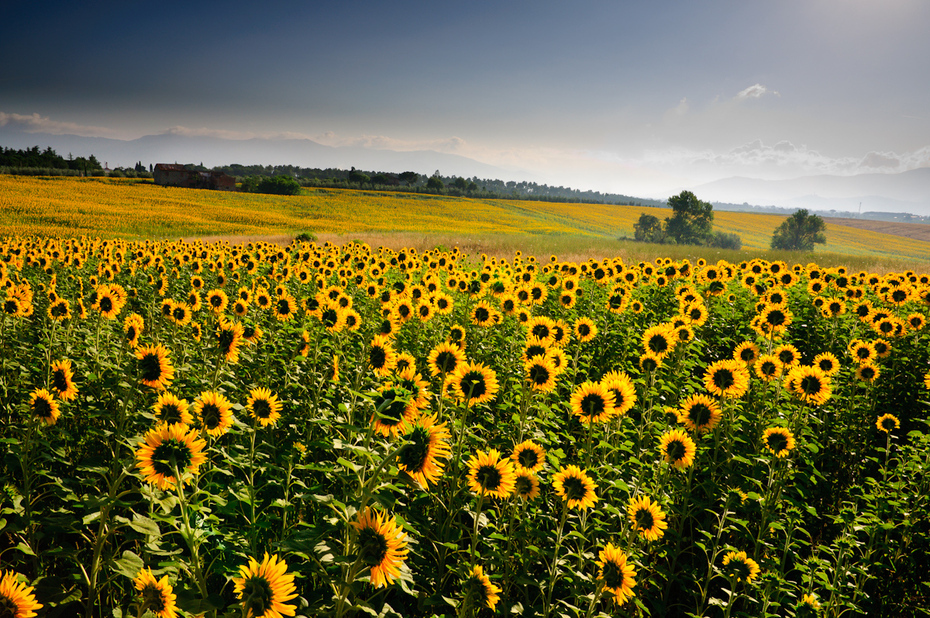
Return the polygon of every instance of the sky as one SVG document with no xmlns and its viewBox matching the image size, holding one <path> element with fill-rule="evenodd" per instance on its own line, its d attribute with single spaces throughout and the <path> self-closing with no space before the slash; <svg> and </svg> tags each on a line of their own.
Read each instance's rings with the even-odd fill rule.
<svg viewBox="0 0 930 618">
<path fill-rule="evenodd" d="M 331 146 L 354 145 L 401 150 L 429 149 L 462 155 L 518 172 L 524 171 L 555 185 L 646 195 L 730 176 L 776 179 L 807 175 L 905 171 L 930 164 L 930 0 L 558 1 L 537 0 L 277 2 L 45 2 L 41 0 L 4 0 L 0 32 L 0 143 L 4 128 L 127 139 L 168 132 L 229 137 L 305 137 Z"/>
</svg>

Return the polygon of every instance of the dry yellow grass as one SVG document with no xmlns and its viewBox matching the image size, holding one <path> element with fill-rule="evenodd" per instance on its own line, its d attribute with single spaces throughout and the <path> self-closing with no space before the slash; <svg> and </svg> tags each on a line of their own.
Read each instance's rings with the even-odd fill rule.
<svg viewBox="0 0 930 618">
<path fill-rule="evenodd" d="M 161 187 L 148 182 L 120 179 L 51 178 L 0 176 L 0 228 L 3 234 L 61 236 L 87 235 L 133 239 L 160 238 L 285 238 L 302 231 L 336 239 L 411 235 L 404 244 L 417 245 L 414 239 L 423 237 L 428 245 L 457 245 L 472 252 L 494 252 L 494 246 L 511 243 L 497 239 L 521 235 L 538 241 L 530 243 L 546 253 L 546 246 L 559 247 L 582 257 L 620 252 L 612 242 L 621 237 L 633 237 L 633 226 L 642 212 L 662 218 L 669 216 L 669 209 L 608 205 L 575 204 L 495 199 L 477 199 L 385 192 L 369 192 L 329 189 L 306 190 L 304 195 L 289 197 Z M 926 262 L 930 243 L 836 224 L 827 221 L 828 244 L 821 251 L 864 257 Z M 714 230 L 739 234 L 745 250 L 757 252 L 767 249 L 773 231 L 785 218 L 777 215 L 716 211 Z"/>
</svg>

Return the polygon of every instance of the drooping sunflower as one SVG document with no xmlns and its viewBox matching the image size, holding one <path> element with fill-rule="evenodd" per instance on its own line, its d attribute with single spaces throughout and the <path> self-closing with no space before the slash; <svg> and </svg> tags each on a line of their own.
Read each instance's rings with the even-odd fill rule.
<svg viewBox="0 0 930 618">
<path fill-rule="evenodd" d="M 137 349 L 136 353 L 141 383 L 157 390 L 165 390 L 172 382 L 174 375 L 174 369 L 169 357 L 169 351 L 162 344 Z"/>
<path fill-rule="evenodd" d="M 744 363 L 728 359 L 714 362 L 706 369 L 704 377 L 704 384 L 708 391 L 717 396 L 729 398 L 739 398 L 747 391 L 749 382 L 749 374 Z"/>
<path fill-rule="evenodd" d="M 416 420 L 405 436 L 407 443 L 398 455 L 398 468 L 406 473 L 424 488 L 428 488 L 430 484 L 436 484 L 442 474 L 445 465 L 443 460 L 451 458 L 451 450 L 449 445 L 450 433 L 445 423 L 438 423 L 435 415 L 423 415 Z"/>
<path fill-rule="evenodd" d="M 36 389 L 31 393 L 29 401 L 30 408 L 32 415 L 41 420 L 50 426 L 55 424 L 60 416 L 60 407 L 53 394 L 46 389 Z"/>
<path fill-rule="evenodd" d="M 657 502 L 653 502 L 648 496 L 631 499 L 627 509 L 629 521 L 640 536 L 650 541 L 655 541 L 662 537 L 667 527 L 666 516 Z"/>
<path fill-rule="evenodd" d="M 136 452 L 137 466 L 143 476 L 143 480 L 164 490 L 174 488 L 176 484 L 175 472 L 197 474 L 200 466 L 207 460 L 203 451 L 207 443 L 198 436 L 198 432 L 181 423 L 170 424 L 161 423 L 146 433 Z"/>
<path fill-rule="evenodd" d="M 412 393 L 401 387 L 388 384 L 381 387 L 374 399 L 375 410 L 372 415 L 371 422 L 376 433 L 385 437 L 399 437 L 406 429 L 418 416 L 418 409 L 412 400 Z"/>
<path fill-rule="evenodd" d="M 681 405 L 681 410 L 679 414 L 679 421 L 690 431 L 695 431 L 703 433 L 709 431 L 715 427 L 721 418 L 721 413 L 717 402 L 707 396 L 699 394 L 692 394 Z"/>
<path fill-rule="evenodd" d="M 386 336 L 382 335 L 375 335 L 370 344 L 368 350 L 368 358 L 369 364 L 377 376 L 384 377 L 391 373 L 395 366 L 397 356 L 390 339 Z"/>
<path fill-rule="evenodd" d="M 696 451 L 696 446 L 693 440 L 681 429 L 674 429 L 662 435 L 660 439 L 660 450 L 666 463 L 667 463 L 678 469 L 683 469 L 693 464 Z"/>
<path fill-rule="evenodd" d="M 538 478 L 535 474 L 525 469 L 520 469 L 515 474 L 514 494 L 518 496 L 525 501 L 529 501 L 534 499 L 540 495 L 540 486 Z"/>
<path fill-rule="evenodd" d="M 497 395 L 499 387 L 495 372 L 481 363 L 469 362 L 459 366 L 447 379 L 456 397 L 460 400 L 474 405 L 484 403 L 493 400 Z"/>
<path fill-rule="evenodd" d="M 15 572 L 8 571 L 0 573 L 0 608 L 4 617 L 8 616 L 12 618 L 32 618 L 37 615 L 35 610 L 43 608 L 43 604 L 37 603 L 33 592 L 34 588 L 19 581 Z"/>
<path fill-rule="evenodd" d="M 78 390 L 73 380 L 74 375 L 71 361 L 68 359 L 61 359 L 52 364 L 50 386 L 57 394 L 60 399 L 64 401 L 69 401 L 77 396 Z"/>
<path fill-rule="evenodd" d="M 263 427 L 274 426 L 281 416 L 280 412 L 283 406 L 276 394 L 274 394 L 267 388 L 258 388 L 250 391 L 250 395 L 246 406 L 253 419 Z"/>
<path fill-rule="evenodd" d="M 583 510 L 592 507 L 599 499 L 595 492 L 597 486 L 585 471 L 574 465 L 569 465 L 561 469 L 553 478 L 553 487 L 558 495 L 565 501 L 568 508 L 578 508 Z"/>
<path fill-rule="evenodd" d="M 618 605 L 622 605 L 634 596 L 633 588 L 637 585 L 635 578 L 637 574 L 633 565 L 629 563 L 627 555 L 610 542 L 599 552 L 598 569 L 598 580 L 602 582 L 605 589 L 613 594 L 614 601 Z"/>
<path fill-rule="evenodd" d="M 587 381 L 577 387 L 571 395 L 570 406 L 573 413 L 583 423 L 588 424 L 606 421 L 615 416 L 614 397 L 603 384 Z"/>
<path fill-rule="evenodd" d="M 222 394 L 215 391 L 204 391 L 195 402 L 193 408 L 195 417 L 203 429 L 211 436 L 218 437 L 226 433 L 233 424 L 232 403 Z"/>
<path fill-rule="evenodd" d="M 630 410 L 637 400 L 636 392 L 631 378 L 624 371 L 612 371 L 602 377 L 601 383 L 607 390 L 613 399 L 614 413 L 617 416 L 624 416 Z"/>
<path fill-rule="evenodd" d="M 876 423 L 876 428 L 882 432 L 889 433 L 900 428 L 900 421 L 894 414 L 887 413 L 877 418 Z"/>
<path fill-rule="evenodd" d="M 233 578 L 234 591 L 238 599 L 241 600 L 245 618 L 283 618 L 283 616 L 295 616 L 296 606 L 286 603 L 297 597 L 293 573 L 288 573 L 286 562 L 276 555 L 270 556 L 266 553 L 261 563 L 253 558 L 249 558 L 249 564 L 240 566 L 238 578 Z"/>
<path fill-rule="evenodd" d="M 791 450 L 795 448 L 796 442 L 792 432 L 788 429 L 783 427 L 773 427 L 765 430 L 762 439 L 764 447 L 777 457 L 782 458 L 788 456 Z"/>
<path fill-rule="evenodd" d="M 389 519 L 387 514 L 368 507 L 359 513 L 357 521 L 352 523 L 357 532 L 356 545 L 360 561 L 370 568 L 370 583 L 377 588 L 389 585 L 400 575 L 400 570 L 408 554 L 407 543 L 407 536 L 397 524 L 393 515 Z"/>
<path fill-rule="evenodd" d="M 171 424 L 178 423 L 189 425 L 193 424 L 193 417 L 189 411 L 189 405 L 187 401 L 179 398 L 169 392 L 165 391 L 160 393 L 157 400 L 153 406 L 153 410 L 160 423 L 166 423 Z"/>
<path fill-rule="evenodd" d="M 756 561 L 748 557 L 745 551 L 729 551 L 724 557 L 723 562 L 724 570 L 730 577 L 734 577 L 738 581 L 743 581 L 750 582 L 757 576 L 760 571 L 760 567 Z"/>
<path fill-rule="evenodd" d="M 491 448 L 487 453 L 479 449 L 475 455 L 471 457 L 468 463 L 469 470 L 468 477 L 469 488 L 477 494 L 503 499 L 509 497 L 513 492 L 515 480 L 515 469 L 509 458 L 502 458 L 500 451 Z"/>
<path fill-rule="evenodd" d="M 500 598 L 499 595 L 501 588 L 492 583 L 489 578 L 484 572 L 483 567 L 479 565 L 475 565 L 471 570 L 468 577 L 463 584 L 464 596 L 463 605 L 467 608 L 487 608 L 493 611 Z"/>
<path fill-rule="evenodd" d="M 545 465 L 545 450 L 540 446 L 531 440 L 527 440 L 515 446 L 511 456 L 518 471 L 523 470 L 534 473 L 540 471 Z"/>
<path fill-rule="evenodd" d="M 134 586 L 141 594 L 142 599 L 140 605 L 139 614 L 144 614 L 146 610 L 150 611 L 159 618 L 174 618 L 177 614 L 176 597 L 166 575 L 157 581 L 149 569 L 142 569 L 133 581 Z"/>
<path fill-rule="evenodd" d="M 219 353 L 228 364 L 236 364 L 239 359 L 239 349 L 243 341 L 244 329 L 242 323 L 221 319 L 216 333 L 217 341 L 217 345 Z"/>
</svg>

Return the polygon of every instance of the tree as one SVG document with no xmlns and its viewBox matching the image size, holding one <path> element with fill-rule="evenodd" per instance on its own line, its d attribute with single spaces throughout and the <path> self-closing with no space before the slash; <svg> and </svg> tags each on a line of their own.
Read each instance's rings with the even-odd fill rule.
<svg viewBox="0 0 930 618">
<path fill-rule="evenodd" d="M 661 243 L 665 240 L 666 235 L 661 220 L 657 217 L 642 212 L 638 221 L 634 225 L 634 238 L 638 241 L 644 242 Z"/>
<path fill-rule="evenodd" d="M 826 224 L 820 216 L 811 214 L 805 209 L 801 209 L 786 219 L 774 232 L 771 243 L 771 249 L 806 251 L 814 251 L 814 244 L 826 244 L 825 230 Z"/>
<path fill-rule="evenodd" d="M 419 181 L 420 177 L 419 173 L 411 171 L 405 171 L 398 175 L 399 179 L 409 186 Z"/>
<path fill-rule="evenodd" d="M 427 188 L 432 189 L 441 190 L 444 188 L 444 184 L 440 177 L 434 175 L 429 178 L 427 182 Z"/>
<path fill-rule="evenodd" d="M 677 196 L 670 197 L 666 203 L 674 210 L 673 216 L 665 219 L 667 236 L 675 239 L 678 244 L 698 245 L 707 244 L 712 238 L 713 207 L 710 203 L 701 201 L 691 191 L 683 191 Z"/>
</svg>

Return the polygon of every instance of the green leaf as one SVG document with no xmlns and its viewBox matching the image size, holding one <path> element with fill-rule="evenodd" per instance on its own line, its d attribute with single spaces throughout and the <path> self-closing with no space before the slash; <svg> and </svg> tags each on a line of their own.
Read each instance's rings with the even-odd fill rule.
<svg viewBox="0 0 930 618">
<path fill-rule="evenodd" d="M 122 558 L 114 561 L 114 566 L 117 572 L 131 579 L 135 579 L 144 567 L 144 563 L 141 557 L 131 551 L 127 550 L 122 553 Z"/>
<path fill-rule="evenodd" d="M 133 514 L 133 518 L 129 525 L 134 530 L 143 534 L 154 536 L 160 536 L 160 529 L 155 521 L 147 517 L 134 513 Z"/>
</svg>

